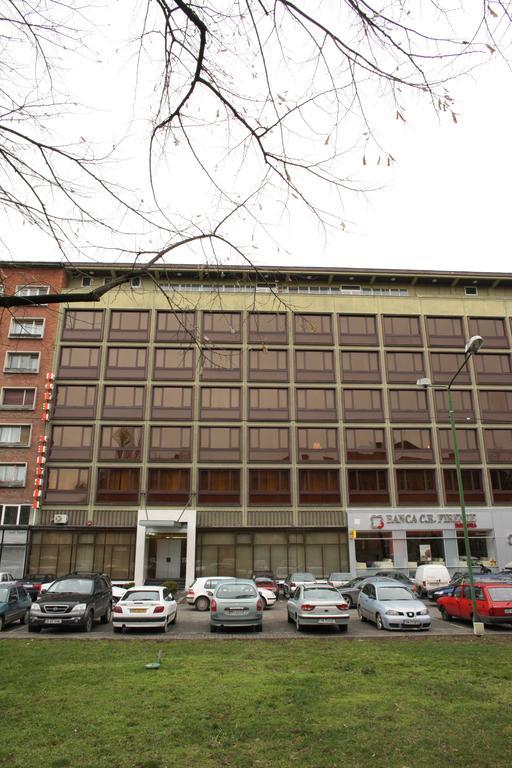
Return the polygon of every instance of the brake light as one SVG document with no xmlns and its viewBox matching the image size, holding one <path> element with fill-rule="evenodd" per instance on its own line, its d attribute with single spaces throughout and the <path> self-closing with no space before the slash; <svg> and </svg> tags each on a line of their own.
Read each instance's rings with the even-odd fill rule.
<svg viewBox="0 0 512 768">
<path fill-rule="evenodd" d="M 115 605 L 112 610 L 113 610 L 113 613 L 119 614 L 123 613 L 122 607 Z"/>
<path fill-rule="evenodd" d="M 187 596 L 192 597 L 193 597 L 195 593 L 194 593 L 193 589 L 189 588 L 187 592 Z"/>
<path fill-rule="evenodd" d="M 154 611 L 155 614 L 163 613 L 165 609 L 165 607 L 163 606 L 155 606 Z"/>
<path fill-rule="evenodd" d="M 210 609 L 212 613 L 217 611 L 217 604 L 215 599 L 212 599 L 210 605 Z"/>
<path fill-rule="evenodd" d="M 40 591 L 42 585 L 40 583 L 36 583 L 32 585 L 35 590 Z"/>
<path fill-rule="evenodd" d="M 302 604 L 301 609 L 303 611 L 309 612 L 314 610 L 315 606 L 310 604 Z"/>
<path fill-rule="evenodd" d="M 263 609 L 263 604 L 261 599 L 258 599 L 256 606 L 256 610 L 258 611 L 262 611 Z"/>
<path fill-rule="evenodd" d="M 348 605 L 346 604 L 339 604 L 335 607 L 339 610 L 344 610 L 348 609 Z"/>
</svg>

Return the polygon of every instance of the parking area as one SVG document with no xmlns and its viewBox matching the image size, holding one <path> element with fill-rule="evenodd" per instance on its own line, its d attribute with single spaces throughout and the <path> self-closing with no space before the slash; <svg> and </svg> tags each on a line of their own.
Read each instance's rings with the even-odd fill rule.
<svg viewBox="0 0 512 768">
<path fill-rule="evenodd" d="M 246 638 L 252 640 L 270 639 L 303 640 L 310 638 L 336 638 L 341 641 L 353 638 L 368 638 L 391 639 L 397 635 L 420 638 L 432 636 L 454 637 L 461 636 L 471 636 L 473 633 L 471 624 L 456 621 L 448 622 L 443 621 L 436 606 L 428 603 L 429 611 L 433 619 L 431 629 L 423 632 L 411 631 L 379 631 L 374 624 L 359 621 L 356 609 L 351 609 L 348 633 L 340 633 L 337 629 L 328 627 L 310 628 L 298 633 L 295 626 L 287 622 L 286 600 L 282 599 L 264 613 L 263 630 L 262 634 L 239 630 L 211 635 L 209 629 L 209 613 L 196 611 L 185 603 L 179 605 L 177 623 L 164 635 L 154 631 L 134 630 L 124 634 L 114 634 L 111 625 L 96 624 L 91 634 L 67 630 L 44 630 L 39 634 L 28 634 L 27 626 L 16 624 L 7 626 L 0 639 L 28 639 L 33 640 L 59 638 L 64 639 L 108 639 L 123 641 L 133 637 L 138 639 L 159 638 L 165 641 L 171 641 L 175 639 L 210 639 L 214 641 L 237 638 Z M 488 635 L 512 638 L 512 624 L 485 629 Z"/>
</svg>

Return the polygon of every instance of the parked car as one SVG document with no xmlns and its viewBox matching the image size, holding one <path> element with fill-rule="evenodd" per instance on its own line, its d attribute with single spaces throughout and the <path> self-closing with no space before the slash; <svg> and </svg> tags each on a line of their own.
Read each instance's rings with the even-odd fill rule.
<svg viewBox="0 0 512 768">
<path fill-rule="evenodd" d="M 352 575 L 347 572 L 333 572 L 328 575 L 327 583 L 336 588 L 340 588 L 347 585 L 352 579 Z"/>
<path fill-rule="evenodd" d="M 374 621 L 379 630 L 407 629 L 429 630 L 431 623 L 431 618 L 425 605 L 406 587 L 401 582 L 383 578 L 381 579 L 370 579 L 363 585 L 358 598 L 358 614 L 361 621 Z"/>
<path fill-rule="evenodd" d="M 46 588 L 57 578 L 55 574 L 30 574 L 32 575 L 25 576 L 17 581 L 18 585 L 26 589 L 31 598 L 32 601 L 37 600 L 44 585 Z"/>
<path fill-rule="evenodd" d="M 25 624 L 29 614 L 29 610 L 32 602 L 28 593 L 23 587 L 8 583 L 0 583 L 0 632 L 3 631 L 6 625 L 19 620 L 21 624 Z"/>
<path fill-rule="evenodd" d="M 154 628 L 166 633 L 171 625 L 176 623 L 177 613 L 177 604 L 172 594 L 167 588 L 160 586 L 135 586 L 127 590 L 113 608 L 112 619 L 113 632 L 119 632 L 134 628 Z"/>
<path fill-rule="evenodd" d="M 428 563 L 418 566 L 413 580 L 416 585 L 416 590 L 419 597 L 425 596 L 430 598 L 434 590 L 443 586 L 447 586 L 450 582 L 450 575 L 448 570 L 444 564 L 434 563 Z"/>
<path fill-rule="evenodd" d="M 210 607 L 210 602 L 215 589 L 221 581 L 233 580 L 233 577 L 217 576 L 219 577 L 204 577 L 196 578 L 192 585 L 188 589 L 186 595 L 186 600 L 189 605 L 193 605 L 197 611 L 208 611 Z"/>
<path fill-rule="evenodd" d="M 95 574 L 76 576 L 66 576 L 55 580 L 30 608 L 29 632 L 40 632 L 42 628 L 58 626 L 79 628 L 86 632 L 90 632 L 94 625 L 94 621 L 98 619 L 104 624 L 108 624 L 111 618 L 112 604 L 112 590 L 110 580 L 104 574 Z"/>
<path fill-rule="evenodd" d="M 135 581 L 112 581 L 112 597 L 113 605 L 115 605 L 128 589 L 135 586 Z"/>
<path fill-rule="evenodd" d="M 264 609 L 274 606 L 278 598 L 274 591 L 269 590 L 262 587 L 256 584 L 257 589 L 263 601 L 263 605 Z"/>
<path fill-rule="evenodd" d="M 478 615 L 477 619 L 486 625 L 505 624 L 512 624 L 512 578 L 508 583 L 504 581 L 486 581 L 480 579 L 474 582 L 476 604 Z M 473 610 L 469 583 L 465 582 L 453 588 L 451 594 L 445 596 L 438 599 L 438 604 L 442 619 L 448 621 L 455 617 L 467 621 L 473 621 Z"/>
<path fill-rule="evenodd" d="M 394 580 L 399 581 L 414 592 L 417 591 L 415 582 L 411 579 L 407 575 L 400 571 L 394 570 L 380 570 L 374 574 L 372 578 L 390 578 Z"/>
<path fill-rule="evenodd" d="M 306 626 L 319 626 L 328 625 L 337 626 L 341 632 L 347 631 L 349 618 L 348 604 L 336 588 L 326 585 L 317 586 L 308 584 L 302 584 L 295 589 L 287 604 L 288 623 L 295 623 L 298 631 L 302 631 Z"/>
<path fill-rule="evenodd" d="M 11 573 L 7 572 L 0 572 L 0 583 L 9 582 L 16 582 L 17 580 Z"/>
<path fill-rule="evenodd" d="M 251 579 L 256 583 L 257 587 L 262 589 L 269 590 L 278 598 L 279 592 L 279 588 L 275 580 L 269 577 L 265 576 L 256 576 Z"/>
<path fill-rule="evenodd" d="M 354 578 L 339 590 L 345 600 L 350 608 L 357 606 L 357 602 L 361 586 L 369 577 L 367 576 L 359 576 Z"/>
<path fill-rule="evenodd" d="M 294 592 L 296 588 L 302 584 L 308 583 L 309 584 L 316 584 L 316 578 L 312 572 L 294 572 L 287 577 L 283 585 L 284 593 L 285 597 L 290 597 Z"/>
<path fill-rule="evenodd" d="M 258 632 L 262 632 L 263 608 L 263 600 L 252 580 L 233 579 L 218 584 L 211 600 L 210 609 L 210 631 L 215 632 L 219 629 L 226 627 L 251 627 Z"/>
</svg>

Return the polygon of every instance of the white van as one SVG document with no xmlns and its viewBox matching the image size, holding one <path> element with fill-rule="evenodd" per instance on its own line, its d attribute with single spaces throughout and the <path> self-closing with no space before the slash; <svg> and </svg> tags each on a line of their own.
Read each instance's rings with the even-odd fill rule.
<svg viewBox="0 0 512 768">
<path fill-rule="evenodd" d="M 419 565 L 413 580 L 416 585 L 416 590 L 419 597 L 426 596 L 431 597 L 433 591 L 440 587 L 447 586 L 450 582 L 451 577 L 448 570 L 444 564 L 432 563 Z"/>
</svg>

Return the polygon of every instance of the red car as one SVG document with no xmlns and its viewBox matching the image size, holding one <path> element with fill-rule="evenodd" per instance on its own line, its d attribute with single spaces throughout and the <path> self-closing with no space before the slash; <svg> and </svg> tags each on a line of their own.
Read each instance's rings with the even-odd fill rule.
<svg viewBox="0 0 512 768">
<path fill-rule="evenodd" d="M 267 576 L 257 576 L 253 578 L 253 579 L 257 587 L 269 590 L 275 594 L 278 599 L 279 596 L 279 588 L 277 583 L 271 578 Z"/>
<path fill-rule="evenodd" d="M 486 625 L 503 624 L 512 623 L 512 582 L 477 582 L 475 584 L 475 596 L 479 620 Z M 442 618 L 447 621 L 457 618 L 469 621 L 473 621 L 473 614 L 470 587 L 469 583 L 465 582 L 454 588 L 451 594 L 441 597 L 437 601 Z"/>
</svg>

